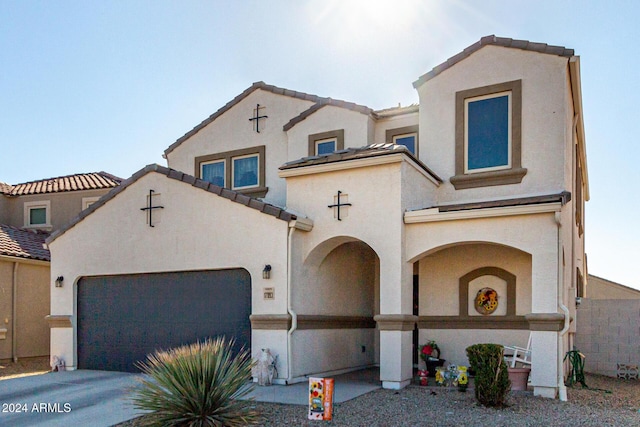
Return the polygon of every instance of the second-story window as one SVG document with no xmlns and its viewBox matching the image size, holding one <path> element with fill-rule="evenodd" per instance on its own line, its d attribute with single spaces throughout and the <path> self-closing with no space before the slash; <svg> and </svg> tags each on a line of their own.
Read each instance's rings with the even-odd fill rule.
<svg viewBox="0 0 640 427">
<path fill-rule="evenodd" d="M 232 184 L 231 186 L 233 190 L 251 188 L 258 186 L 259 182 L 258 178 L 259 174 L 259 154 L 252 154 L 250 155 L 240 156 L 232 158 Z"/>
<path fill-rule="evenodd" d="M 418 126 L 416 125 L 399 128 L 390 129 L 386 130 L 386 141 L 398 145 L 402 145 L 406 147 L 413 155 L 418 156 Z"/>
<path fill-rule="evenodd" d="M 196 157 L 195 162 L 196 176 L 215 185 L 242 192 L 254 197 L 264 197 L 268 190 L 265 185 L 265 146 L 258 146 L 249 148 Z"/>
<path fill-rule="evenodd" d="M 329 154 L 335 151 L 344 149 L 344 129 L 340 129 L 316 134 L 308 135 L 308 155 L 311 156 Z"/>
<path fill-rule="evenodd" d="M 51 228 L 50 209 L 50 201 L 36 201 L 32 202 L 24 202 L 24 226 L 28 228 L 47 229 Z"/>
<path fill-rule="evenodd" d="M 520 183 L 528 171 L 521 166 L 522 114 L 522 80 L 508 82 L 456 92 L 455 113 L 456 124 L 455 143 L 455 175 L 449 179 L 456 189 L 461 189 Z"/>
<path fill-rule="evenodd" d="M 208 162 L 202 162 L 200 166 L 200 177 L 204 180 L 219 186 L 221 187 L 225 187 L 225 160 L 223 159 L 221 160 L 216 160 Z"/>
<path fill-rule="evenodd" d="M 511 111 L 512 97 L 511 90 L 483 96 L 465 99 L 465 121 L 464 125 L 465 133 L 465 172 L 469 173 L 505 169 L 511 167 L 511 152 L 512 148 L 511 127 Z"/>
<path fill-rule="evenodd" d="M 317 155 L 328 154 L 336 151 L 336 146 L 337 140 L 334 138 L 327 139 L 315 141 L 315 154 Z"/>
</svg>

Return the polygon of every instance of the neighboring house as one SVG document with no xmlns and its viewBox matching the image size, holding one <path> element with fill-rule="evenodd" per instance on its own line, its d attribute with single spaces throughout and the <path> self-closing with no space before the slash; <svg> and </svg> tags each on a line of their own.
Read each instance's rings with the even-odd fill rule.
<svg viewBox="0 0 640 427">
<path fill-rule="evenodd" d="M 219 334 L 231 336 L 258 356 L 263 347 L 278 355 L 278 383 L 304 382 L 309 375 L 328 375 L 378 364 L 384 388 L 401 388 L 411 382 L 416 345 L 435 339 L 448 363 L 467 364 L 466 346 L 484 341 L 525 346 L 531 333 L 533 340 L 532 384 L 536 395 L 552 397 L 564 392 L 562 356 L 573 346 L 575 301 L 585 271 L 583 210 L 588 191 L 579 62 L 572 49 L 488 36 L 414 81 L 420 105 L 376 111 L 357 104 L 255 83 L 165 150 L 168 167 L 148 165 L 47 240 L 53 255 L 52 277 L 65 276 L 65 286 L 52 289 L 52 354 L 63 358 L 69 368 L 132 370 L 147 352 Z M 475 309 L 476 295 L 493 288 L 498 303 Z"/>
<path fill-rule="evenodd" d="M 640 290 L 633 288 L 596 276 L 589 274 L 587 284 L 587 291 L 585 297 L 593 300 L 628 299 L 640 299 Z"/>
<path fill-rule="evenodd" d="M 120 183 L 121 179 L 103 172 L 65 176 L 13 185 L 0 183 L 0 291 L 2 295 L 0 302 L 0 360 L 49 355 L 49 326 L 45 318 L 50 312 L 50 253 L 44 241 L 51 231 L 60 228 L 87 207 Z"/>
<path fill-rule="evenodd" d="M 41 232 L 21 229 L 0 223 L 0 291 L 2 295 L 0 299 L 0 360 L 49 355 L 49 328 L 44 316 L 49 315 L 50 303 L 50 255 L 45 243 L 46 234 Z"/>
</svg>

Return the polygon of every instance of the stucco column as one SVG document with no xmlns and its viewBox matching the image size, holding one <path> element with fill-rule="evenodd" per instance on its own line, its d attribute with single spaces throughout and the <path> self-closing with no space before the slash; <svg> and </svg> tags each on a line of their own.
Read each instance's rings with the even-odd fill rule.
<svg viewBox="0 0 640 427">
<path fill-rule="evenodd" d="M 384 388 L 391 389 L 399 389 L 408 385 L 412 377 L 412 334 L 419 317 L 412 315 L 413 290 L 412 265 L 408 263 L 397 262 L 393 263 L 386 259 L 380 257 L 380 314 L 374 317 L 380 331 L 380 379 Z"/>
<path fill-rule="evenodd" d="M 555 398 L 557 393 L 557 367 L 558 333 L 553 331 L 532 331 L 532 348 L 531 359 L 533 368 L 531 372 L 531 384 L 534 389 L 534 395 L 549 398 Z"/>
<path fill-rule="evenodd" d="M 551 398 L 556 398 L 558 386 L 558 332 L 562 327 L 564 316 L 558 313 L 558 275 L 557 230 L 555 222 L 540 232 L 540 245 L 537 251 L 532 254 L 532 313 L 526 315 L 532 335 L 531 354 L 532 365 L 531 384 L 534 389 L 534 395 Z"/>
</svg>

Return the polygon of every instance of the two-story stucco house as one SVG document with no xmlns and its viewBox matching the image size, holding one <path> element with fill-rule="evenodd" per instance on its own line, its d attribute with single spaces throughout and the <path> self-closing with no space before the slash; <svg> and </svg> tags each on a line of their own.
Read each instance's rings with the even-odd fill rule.
<svg viewBox="0 0 640 427">
<path fill-rule="evenodd" d="M 49 355 L 49 326 L 45 318 L 50 312 L 50 254 L 45 242 L 51 231 L 58 229 L 77 216 L 80 212 L 120 183 L 121 179 L 104 172 L 71 175 L 33 181 L 12 185 L 0 183 L 0 296 L 0 360 Z"/>
<path fill-rule="evenodd" d="M 579 62 L 572 49 L 488 36 L 414 81 L 420 104 L 377 111 L 364 106 L 256 83 L 164 150 L 168 166 L 148 165 L 48 240 L 53 259 L 51 292 L 52 354 L 62 357 L 71 368 L 129 370 L 150 351 L 218 334 L 233 336 L 256 356 L 265 347 L 278 356 L 278 382 L 305 381 L 308 375 L 332 374 L 377 365 L 384 388 L 403 388 L 412 378 L 416 346 L 435 339 L 448 363 L 467 364 L 465 348 L 474 343 L 491 342 L 524 346 L 532 334 L 532 385 L 537 395 L 554 397 L 563 392 L 563 355 L 572 346 L 578 278 L 585 276 L 583 207 L 588 195 Z M 479 307 L 476 301 L 486 288 L 493 290 L 495 304 Z M 54 287 L 53 278 L 64 275 L 65 287 Z"/>
</svg>

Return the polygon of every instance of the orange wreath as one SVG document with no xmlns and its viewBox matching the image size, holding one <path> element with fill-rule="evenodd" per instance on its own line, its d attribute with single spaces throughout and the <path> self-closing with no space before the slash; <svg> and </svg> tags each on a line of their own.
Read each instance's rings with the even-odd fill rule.
<svg viewBox="0 0 640 427">
<path fill-rule="evenodd" d="M 498 295 L 496 291 L 491 288 L 486 287 L 479 290 L 475 298 L 475 303 L 474 305 L 477 312 L 484 315 L 488 315 L 492 313 L 497 309 L 498 305 Z"/>
</svg>

